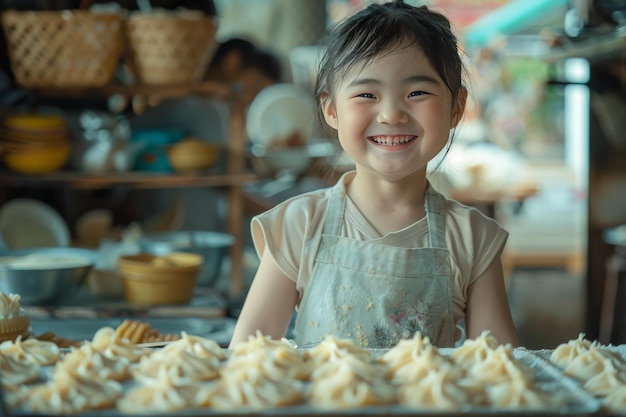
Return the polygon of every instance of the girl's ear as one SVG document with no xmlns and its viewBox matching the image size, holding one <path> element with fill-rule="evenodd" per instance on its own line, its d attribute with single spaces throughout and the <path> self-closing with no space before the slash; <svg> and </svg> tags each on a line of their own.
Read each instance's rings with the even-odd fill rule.
<svg viewBox="0 0 626 417">
<path fill-rule="evenodd" d="M 337 119 L 336 110 L 334 104 L 331 99 L 329 93 L 325 92 L 320 95 L 320 103 L 322 110 L 323 115 L 326 122 L 329 126 L 336 130 L 337 128 Z"/>
<path fill-rule="evenodd" d="M 455 128 L 458 124 L 463 116 L 466 104 L 467 98 L 468 93 L 466 87 L 461 87 L 459 91 L 458 95 L 454 103 L 452 111 L 451 124 L 451 128 Z"/>
</svg>

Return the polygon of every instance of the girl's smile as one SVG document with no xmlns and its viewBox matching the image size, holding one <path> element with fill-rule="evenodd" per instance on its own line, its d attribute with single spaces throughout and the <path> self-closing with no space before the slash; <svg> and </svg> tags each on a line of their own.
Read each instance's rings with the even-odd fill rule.
<svg viewBox="0 0 626 417">
<path fill-rule="evenodd" d="M 368 140 L 377 145 L 381 146 L 385 148 L 390 147 L 388 150 L 401 150 L 405 148 L 410 143 L 417 139 L 417 136 L 409 135 L 378 135 L 368 137 Z"/>
<path fill-rule="evenodd" d="M 387 181 L 399 181 L 424 172 L 428 162 L 440 152 L 448 141 L 451 128 L 456 125 L 458 112 L 453 107 L 452 96 L 446 84 L 434 69 L 419 47 L 412 45 L 399 45 L 394 49 L 380 53 L 365 65 L 358 65 L 349 70 L 334 86 L 332 97 L 323 106 L 325 117 L 330 126 L 337 129 L 339 140 L 346 153 L 355 161 L 357 173 L 370 174 Z"/>
</svg>

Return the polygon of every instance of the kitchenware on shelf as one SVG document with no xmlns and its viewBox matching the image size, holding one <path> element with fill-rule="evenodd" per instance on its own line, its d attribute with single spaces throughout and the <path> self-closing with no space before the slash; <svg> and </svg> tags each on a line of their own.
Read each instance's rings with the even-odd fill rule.
<svg viewBox="0 0 626 417">
<path fill-rule="evenodd" d="M 134 75 L 142 84 L 161 85 L 177 85 L 188 84 L 200 81 L 213 54 L 217 45 L 215 37 L 217 27 L 214 18 L 207 16 L 200 12 L 190 11 L 170 11 L 160 10 L 156 12 L 134 12 L 125 21 L 126 30 Z"/>
<path fill-rule="evenodd" d="M 65 247 L 36 248 L 15 250 L 11 249 L 0 249 L 0 291 L 7 293 L 15 293 L 21 296 L 20 302 L 25 305 L 43 305 L 59 303 L 74 296 L 83 283 L 97 259 L 96 251 L 81 248 Z"/>
<path fill-rule="evenodd" d="M 235 238 L 231 234 L 211 231 L 173 231 L 175 232 L 146 234 L 141 239 L 141 247 L 145 252 L 157 255 L 165 255 L 174 252 L 188 252 L 197 254 L 203 257 L 202 269 L 197 278 L 197 284 L 203 286 L 213 286 L 219 278 L 220 274 L 227 251 L 235 242 Z"/>
<path fill-rule="evenodd" d="M 9 201 L 0 208 L 0 233 L 6 247 L 10 249 L 19 249 L 56 246 L 70 246 L 70 233 L 68 227 L 63 219 L 52 207 L 38 200 L 17 198 Z"/>
<path fill-rule="evenodd" d="M 117 264 L 122 280 L 125 299 L 130 303 L 146 305 L 171 304 L 181 304 L 188 303 L 192 298 L 196 280 L 203 262 L 203 257 L 197 254 L 180 252 L 173 252 L 162 256 L 144 253 L 135 255 L 122 256 L 118 259 Z"/>
<path fill-rule="evenodd" d="M 41 174 L 58 170 L 66 163 L 70 156 L 71 146 L 64 117 L 60 114 L 52 112 L 48 113 L 44 112 L 29 111 L 21 112 L 17 111 L 3 118 L 0 146 L 1 157 L 7 167 L 12 171 L 23 174 Z"/>
<path fill-rule="evenodd" d="M 25 87 L 95 87 L 105 85 L 113 78 L 122 50 L 122 15 L 118 13 L 95 13 L 84 10 L 42 11 L 25 11 L 7 10 L 2 15 L 2 25 L 7 38 L 7 46 L 12 68 L 18 84 Z"/>
<path fill-rule="evenodd" d="M 22 174 L 43 174 L 53 172 L 62 168 L 69 159 L 71 151 L 71 146 L 68 142 L 49 145 L 32 145 L 2 146 L 2 158 L 6 166 L 12 171 Z"/>
<path fill-rule="evenodd" d="M 111 232 L 113 225 L 113 215 L 110 210 L 104 209 L 95 209 L 83 213 L 76 221 L 74 227 L 75 236 L 76 236 L 78 245 L 96 248 L 99 246 L 102 240 L 108 237 Z"/>
<path fill-rule="evenodd" d="M 75 164 L 78 169 L 89 172 L 124 172 L 130 170 L 134 164 L 135 158 L 138 153 L 143 147 L 143 143 L 130 143 L 131 133 L 130 123 L 126 117 L 119 115 L 113 115 L 102 111 L 86 110 L 81 113 L 79 119 L 80 129 L 80 140 L 75 148 Z"/>
<path fill-rule="evenodd" d="M 315 100 L 311 92 L 301 86 L 285 83 L 279 83 L 267 87 L 260 91 L 249 106 L 246 118 L 246 129 L 251 142 L 270 148 L 272 141 L 295 133 L 299 134 L 306 144 L 314 133 L 317 107 Z"/>
<path fill-rule="evenodd" d="M 162 172 L 171 172 L 172 168 L 167 153 L 167 148 L 178 142 L 184 138 L 186 133 L 184 129 L 178 128 L 157 128 L 153 129 L 136 129 L 131 132 L 130 144 L 143 144 L 135 159 L 134 169 L 139 171 Z"/>
<path fill-rule="evenodd" d="M 216 162 L 221 146 L 218 144 L 205 141 L 195 138 L 186 138 L 181 141 L 173 145 L 168 149 L 167 153 L 170 164 L 175 171 L 191 173 L 204 171 L 212 167 Z"/>
</svg>

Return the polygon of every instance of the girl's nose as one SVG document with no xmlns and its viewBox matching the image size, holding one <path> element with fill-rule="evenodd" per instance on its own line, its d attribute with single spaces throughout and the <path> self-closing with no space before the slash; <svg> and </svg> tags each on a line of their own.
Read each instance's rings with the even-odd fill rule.
<svg viewBox="0 0 626 417">
<path fill-rule="evenodd" d="M 390 100 L 386 102 L 381 104 L 377 117 L 377 122 L 383 124 L 392 124 L 406 123 L 408 120 L 408 114 L 400 102 L 392 101 Z"/>
</svg>

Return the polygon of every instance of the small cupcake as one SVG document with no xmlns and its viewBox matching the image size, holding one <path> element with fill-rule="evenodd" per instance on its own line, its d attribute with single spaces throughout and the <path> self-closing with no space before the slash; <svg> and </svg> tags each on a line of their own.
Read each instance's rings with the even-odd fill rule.
<svg viewBox="0 0 626 417">
<path fill-rule="evenodd" d="M 24 339 L 30 335 L 30 321 L 24 309 L 20 307 L 20 296 L 16 294 L 6 294 L 0 291 L 0 342 L 7 341 L 15 341 L 19 335 Z"/>
</svg>

